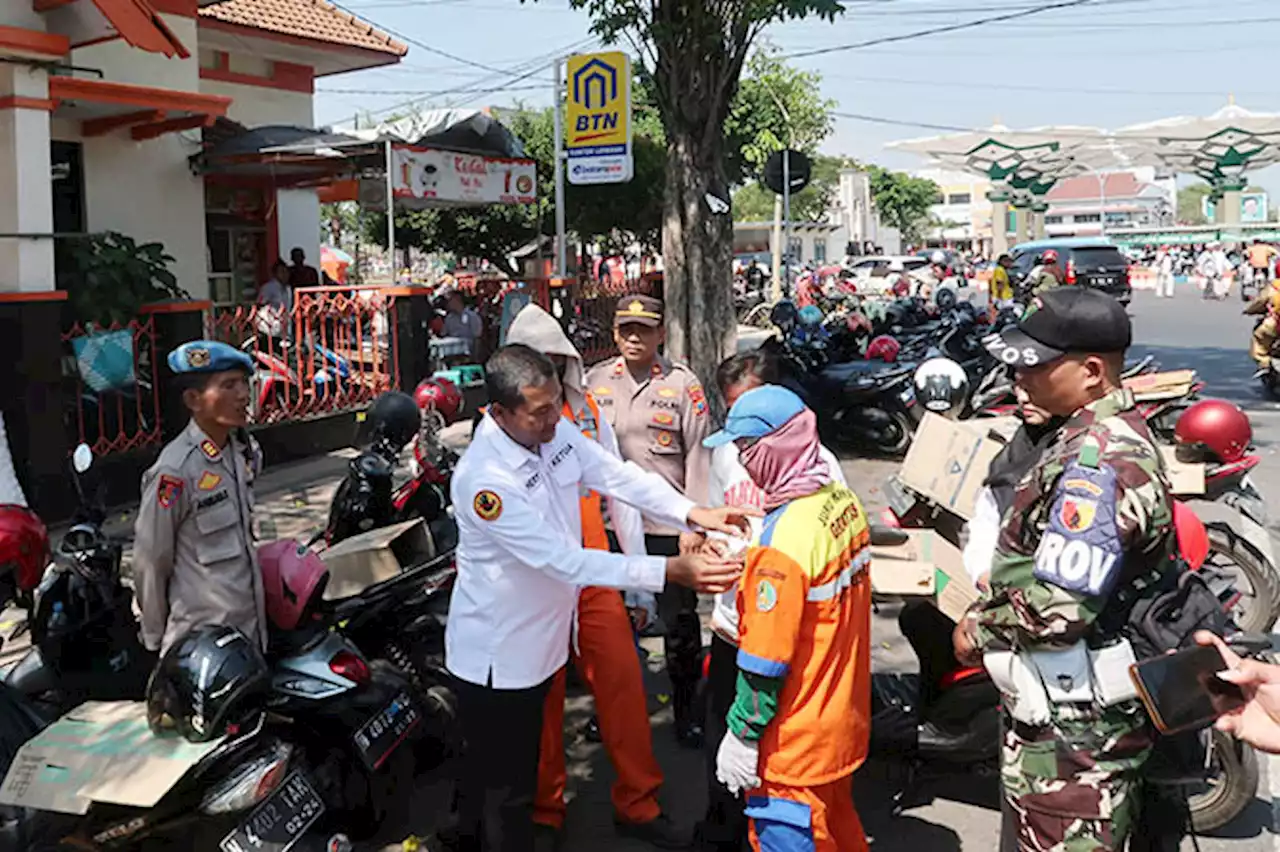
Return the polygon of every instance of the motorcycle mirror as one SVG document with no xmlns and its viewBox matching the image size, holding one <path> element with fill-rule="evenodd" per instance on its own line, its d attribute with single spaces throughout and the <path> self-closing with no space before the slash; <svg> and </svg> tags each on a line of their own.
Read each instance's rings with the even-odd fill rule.
<svg viewBox="0 0 1280 852">
<path fill-rule="evenodd" d="M 80 443 L 73 452 L 72 457 L 72 461 L 73 467 L 76 473 L 82 474 L 88 471 L 92 465 L 93 459 L 93 453 L 91 448 L 85 443 Z"/>
</svg>

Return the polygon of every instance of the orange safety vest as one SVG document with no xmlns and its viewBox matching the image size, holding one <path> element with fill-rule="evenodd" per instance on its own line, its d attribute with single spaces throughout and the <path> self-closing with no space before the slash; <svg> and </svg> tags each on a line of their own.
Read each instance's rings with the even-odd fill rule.
<svg viewBox="0 0 1280 852">
<path fill-rule="evenodd" d="M 588 549 L 609 550 L 609 545 L 605 524 L 601 497 L 596 491 L 588 491 L 580 499 L 580 505 L 583 539 L 583 546 Z M 581 419 L 566 400 L 564 404 L 563 415 L 575 423 L 582 431 L 584 435 L 594 440 L 599 440 L 599 426 L 601 415 L 597 403 L 590 394 L 585 393 L 586 408 L 583 410 Z"/>
</svg>

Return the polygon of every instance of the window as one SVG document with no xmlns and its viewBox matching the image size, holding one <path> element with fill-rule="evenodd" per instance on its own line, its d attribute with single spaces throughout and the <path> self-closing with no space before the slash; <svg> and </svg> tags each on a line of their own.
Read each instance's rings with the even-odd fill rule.
<svg viewBox="0 0 1280 852">
<path fill-rule="evenodd" d="M 946 203 L 946 199 L 944 194 L 939 190 L 935 195 L 933 199 L 933 204 L 942 204 Z"/>
<path fill-rule="evenodd" d="M 1044 220 L 1046 225 L 1058 225 L 1063 223 L 1064 219 L 1062 215 L 1046 215 Z"/>
<path fill-rule="evenodd" d="M 813 259 L 814 263 L 823 263 L 827 260 L 826 242 L 825 238 L 815 238 L 813 244 Z"/>
<path fill-rule="evenodd" d="M 955 193 L 948 196 L 947 203 L 951 205 L 963 205 L 971 203 L 971 193 Z"/>
<path fill-rule="evenodd" d="M 797 263 L 801 261 L 803 256 L 803 243 L 801 239 L 797 237 L 791 237 L 788 242 L 786 254 L 792 263 Z"/>
<path fill-rule="evenodd" d="M 1074 223 L 1098 223 L 1102 220 L 1100 214 L 1092 213 L 1094 214 L 1076 214 L 1074 217 Z"/>
</svg>

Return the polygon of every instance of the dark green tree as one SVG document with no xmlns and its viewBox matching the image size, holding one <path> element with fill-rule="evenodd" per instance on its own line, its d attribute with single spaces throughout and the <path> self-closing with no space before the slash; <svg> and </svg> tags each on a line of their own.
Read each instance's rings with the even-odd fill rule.
<svg viewBox="0 0 1280 852">
<path fill-rule="evenodd" d="M 708 197 L 727 201 L 738 175 L 732 173 L 726 155 L 733 145 L 726 137 L 726 127 L 745 63 L 764 27 L 780 21 L 816 16 L 832 20 L 844 7 L 836 0 L 572 0 L 569 4 L 590 13 L 593 31 L 608 43 L 625 43 L 652 83 L 652 101 L 662 121 L 667 149 L 662 230 L 668 349 L 676 357 L 685 359 L 705 380 L 732 347 L 736 334 L 731 288 L 732 218 L 714 211 Z"/>
<path fill-rule="evenodd" d="M 883 223 L 899 230 L 905 240 L 913 242 L 920 240 L 923 229 L 928 226 L 931 208 L 935 202 L 939 191 L 938 185 L 930 179 L 913 177 L 903 172 L 892 171 L 875 165 L 868 167 L 873 198 L 879 217 Z"/>
</svg>

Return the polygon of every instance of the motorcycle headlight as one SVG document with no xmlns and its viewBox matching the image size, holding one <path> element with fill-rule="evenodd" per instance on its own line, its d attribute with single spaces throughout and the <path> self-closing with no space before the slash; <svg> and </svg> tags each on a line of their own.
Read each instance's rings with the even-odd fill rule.
<svg viewBox="0 0 1280 852">
<path fill-rule="evenodd" d="M 256 753 L 244 762 L 236 765 L 228 775 L 209 790 L 203 798 L 200 807 L 201 812 L 207 815 L 225 814 L 249 809 L 265 799 L 276 789 L 286 776 L 293 749 L 291 745 L 276 740 L 268 749 Z"/>
</svg>

